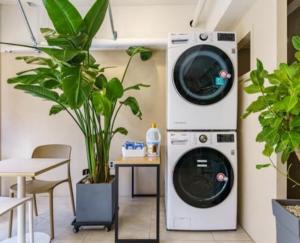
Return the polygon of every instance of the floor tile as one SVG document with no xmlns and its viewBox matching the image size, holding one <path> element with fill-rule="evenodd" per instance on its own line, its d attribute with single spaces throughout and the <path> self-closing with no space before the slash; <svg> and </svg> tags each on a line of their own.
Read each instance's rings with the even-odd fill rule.
<svg viewBox="0 0 300 243">
<path fill-rule="evenodd" d="M 120 200 L 120 223 L 119 234 L 121 238 L 155 238 L 156 234 L 156 203 L 155 198 L 138 198 L 122 197 Z M 107 232 L 102 227 L 92 228 L 82 227 L 77 234 L 74 233 L 71 223 L 74 218 L 71 208 L 69 198 L 63 197 L 57 197 L 54 202 L 55 218 L 55 239 L 51 243 L 114 243 L 114 230 Z M 165 227 L 165 219 L 164 200 L 161 198 L 160 223 L 160 234 L 162 243 L 250 243 L 254 243 L 243 229 L 240 226 L 237 231 L 221 232 L 197 232 L 175 231 L 167 231 Z M 47 233 L 49 233 L 49 210 L 47 197 L 42 196 L 38 198 L 39 216 L 35 218 L 35 230 Z M 0 218 L 0 241 L 7 238 L 8 214 Z M 16 234 L 16 212 L 14 215 L 14 224 L 13 233 Z"/>
<path fill-rule="evenodd" d="M 237 227 L 239 228 L 235 231 L 226 231 L 212 232 L 213 237 L 215 241 L 251 241 L 251 240 L 247 233 L 240 227 Z"/>
</svg>

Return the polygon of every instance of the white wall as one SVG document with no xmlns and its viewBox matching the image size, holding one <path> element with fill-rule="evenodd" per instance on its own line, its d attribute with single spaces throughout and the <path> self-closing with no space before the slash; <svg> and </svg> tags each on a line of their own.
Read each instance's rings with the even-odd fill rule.
<svg viewBox="0 0 300 243">
<path fill-rule="evenodd" d="M 119 38 L 166 38 L 168 32 L 185 32 L 191 30 L 189 23 L 192 18 L 194 13 L 195 5 L 185 4 L 179 5 L 129 5 L 131 6 L 118 5 L 112 7 L 115 29 L 117 30 Z M 24 43 L 30 43 L 30 39 L 23 17 L 18 8 L 14 5 L 2 5 L 1 15 L 0 17 L 3 21 L 1 27 L 2 37 L 2 41 L 11 41 Z M 40 41 L 42 37 L 39 32 L 39 27 L 50 27 L 51 24 L 44 8 L 39 6 L 31 7 L 24 5 L 24 7 L 36 38 Z M 108 16 L 108 13 L 101 28 L 101 29 L 97 35 L 98 38 L 107 38 L 112 39 L 111 27 Z M 82 15 L 86 14 L 87 9 L 86 7 L 79 6 Z"/>
<path fill-rule="evenodd" d="M 77 128 L 65 113 L 52 117 L 47 116 L 50 104 L 16 90 L 6 83 L 7 78 L 15 75 L 15 72 L 29 68 L 21 62 L 17 62 L 14 58 L 19 55 L 26 55 L 34 53 L 2 53 L 1 58 L 2 63 L 1 68 L 1 137 L 3 142 L 1 144 L 2 158 L 30 156 L 33 148 L 39 144 L 52 143 L 64 143 L 72 145 L 72 171 L 74 184 L 80 179 L 82 169 L 86 168 L 85 149 L 82 136 Z M 149 6 L 117 6 L 113 8 L 115 24 L 119 37 L 130 38 L 166 38 L 168 32 L 185 32 L 190 30 L 189 22 L 194 10 L 195 5 L 151 5 Z M 165 51 L 155 52 L 152 59 L 148 62 L 135 61 L 128 75 L 129 83 L 142 82 L 152 84 L 150 88 L 137 95 L 143 112 L 143 121 L 139 121 L 125 109 L 120 117 L 120 123 L 129 129 L 129 134 L 127 138 L 143 140 L 147 129 L 152 121 L 156 121 L 163 135 L 162 153 L 164 152 L 165 112 Z M 13 5 L 3 5 L 0 14 L 1 25 L 0 30 L 2 37 L 2 41 L 25 43 L 30 43 L 30 39 L 19 10 Z M 125 52 L 100 52 L 94 53 L 99 63 L 109 66 L 117 66 L 118 68 L 109 70 L 108 75 L 113 76 L 121 76 L 128 58 Z M 35 34 L 40 26 L 49 26 L 49 22 L 44 13 L 40 13 L 37 8 L 25 7 Z M 140 169 L 139 178 L 144 178 L 139 189 L 149 193 L 155 190 L 155 174 L 153 170 L 148 174 L 149 169 Z M 129 195 L 130 189 L 130 170 L 124 169 L 121 176 L 120 191 L 122 195 Z M 119 135 L 112 144 L 111 159 L 120 156 L 120 148 L 122 143 L 126 138 Z M 100 38 L 112 38 L 110 26 L 107 17 L 98 36 Z M 60 169 L 50 174 L 47 178 L 56 178 L 64 175 L 64 170 Z M 15 179 L 3 179 L 4 192 Z M 57 193 L 64 196 L 68 190 L 63 187 Z M 134 67 L 137 62 L 138 66 Z"/>
<path fill-rule="evenodd" d="M 245 120 L 240 121 L 239 133 L 240 135 L 240 144 L 239 148 L 240 154 L 239 160 L 240 184 L 239 196 L 240 214 L 239 212 L 241 224 L 255 241 L 257 243 L 275 243 L 275 220 L 272 214 L 271 199 L 279 197 L 284 197 L 286 188 L 285 180 L 279 177 L 274 169 L 270 168 L 258 171 L 255 167 L 256 163 L 261 163 L 267 161 L 267 158 L 262 155 L 263 145 L 256 143 L 255 139 L 256 135 L 260 130 L 260 126 L 255 115 L 252 115 Z M 277 66 L 279 62 L 286 60 L 286 7 L 287 5 L 285 0 L 257 0 L 255 4 L 243 18 L 239 20 L 235 28 L 240 40 L 251 30 L 251 69 L 256 68 L 256 57 L 262 60 L 267 70 L 272 70 Z M 244 111 L 247 106 L 256 98 L 252 95 L 246 95 L 241 84 L 240 87 L 240 114 Z M 272 158 L 276 162 L 276 155 Z"/>
</svg>

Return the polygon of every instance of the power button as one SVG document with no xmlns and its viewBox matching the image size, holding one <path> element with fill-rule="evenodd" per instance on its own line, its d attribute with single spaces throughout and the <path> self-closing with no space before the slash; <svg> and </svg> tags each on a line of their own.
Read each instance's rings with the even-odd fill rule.
<svg viewBox="0 0 300 243">
<path fill-rule="evenodd" d="M 206 33 L 201 33 L 199 37 L 200 39 L 200 40 L 204 41 L 208 39 L 208 34 Z"/>
<path fill-rule="evenodd" d="M 206 135 L 200 135 L 199 137 L 199 141 L 202 143 L 206 143 L 208 139 Z"/>
</svg>

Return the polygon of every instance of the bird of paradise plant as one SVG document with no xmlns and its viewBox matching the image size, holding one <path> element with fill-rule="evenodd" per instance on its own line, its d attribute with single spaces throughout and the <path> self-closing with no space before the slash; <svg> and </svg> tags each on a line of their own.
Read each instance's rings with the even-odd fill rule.
<svg viewBox="0 0 300 243">
<path fill-rule="evenodd" d="M 131 90 L 139 90 L 150 85 L 138 83 L 132 86 L 126 86 L 124 82 L 128 69 L 133 58 L 139 55 L 142 61 L 147 61 L 152 55 L 151 50 L 141 47 L 132 47 L 127 50 L 129 60 L 124 73 L 121 79 L 116 78 L 108 79 L 104 73 L 106 69 L 97 63 L 90 50 L 92 41 L 102 24 L 108 7 L 108 0 L 96 0 L 85 16 L 83 18 L 74 5 L 69 0 L 42 0 L 55 29 L 42 28 L 41 32 L 48 43 L 48 47 L 36 46 L 31 46 L 0 42 L 2 44 L 18 45 L 36 49 L 47 56 L 21 56 L 16 58 L 36 67 L 17 73 L 17 77 L 9 78 L 8 83 L 13 84 L 16 89 L 24 91 L 29 94 L 54 103 L 50 110 L 49 114 L 54 115 L 64 111 L 71 117 L 83 134 L 85 139 L 89 174 L 88 178 L 91 183 L 109 182 L 110 178 L 109 165 L 109 153 L 112 140 L 117 133 L 127 135 L 128 131 L 123 127 L 114 127 L 119 113 L 123 107 L 129 107 L 134 115 L 141 119 L 142 113 L 135 97 L 126 95 Z"/>
</svg>

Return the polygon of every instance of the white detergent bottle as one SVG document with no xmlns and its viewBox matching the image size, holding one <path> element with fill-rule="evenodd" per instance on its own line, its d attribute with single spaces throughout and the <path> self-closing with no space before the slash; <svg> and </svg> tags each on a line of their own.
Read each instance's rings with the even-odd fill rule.
<svg viewBox="0 0 300 243">
<path fill-rule="evenodd" d="M 151 128 L 147 130 L 146 136 L 147 152 L 147 156 L 152 157 L 158 156 L 160 155 L 160 151 L 161 135 L 158 128 L 157 127 L 156 123 L 152 123 Z"/>
</svg>

